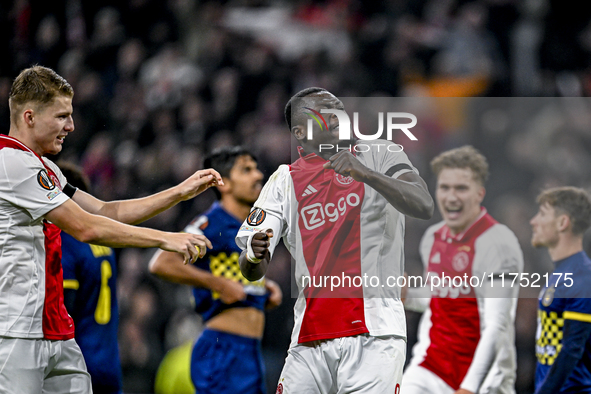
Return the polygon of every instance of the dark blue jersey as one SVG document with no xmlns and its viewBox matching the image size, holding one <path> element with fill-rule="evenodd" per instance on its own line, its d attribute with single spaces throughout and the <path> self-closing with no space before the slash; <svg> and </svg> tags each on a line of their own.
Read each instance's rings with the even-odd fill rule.
<svg viewBox="0 0 591 394">
<path fill-rule="evenodd" d="M 230 305 L 222 303 L 218 293 L 202 288 L 194 288 L 193 292 L 196 312 L 202 315 L 204 322 L 228 308 L 243 307 L 252 307 L 263 310 L 269 293 L 265 290 L 265 282 L 264 278 L 254 282 L 248 281 L 241 273 L 238 260 L 242 250 L 235 244 L 235 236 L 243 223 L 227 212 L 216 201 L 205 214 L 197 217 L 185 228 L 184 232 L 205 235 L 211 242 L 213 247 L 202 259 L 198 259 L 195 266 L 211 272 L 216 276 L 221 276 L 239 282 L 244 285 L 247 296 L 245 300 Z"/>
<path fill-rule="evenodd" d="M 565 379 L 563 384 L 556 393 L 591 393 L 591 337 L 587 334 L 583 339 L 576 335 L 565 335 L 565 323 L 574 322 L 573 327 L 581 322 L 591 324 L 591 260 L 584 252 L 580 252 L 558 262 L 553 273 L 549 276 L 549 286 L 544 288 L 540 294 L 539 302 L 538 321 L 536 340 L 536 355 L 538 360 L 535 379 L 536 391 L 540 389 L 552 367 L 563 349 L 576 355 L 573 363 L 574 367 L 568 375 L 564 374 Z M 555 366 L 556 377 L 560 375 L 560 360 Z M 555 376 L 550 376 L 548 381 L 555 380 Z M 576 360 L 582 353 L 581 359 Z"/>
<path fill-rule="evenodd" d="M 107 247 L 87 244 L 78 241 L 62 231 L 62 261 L 65 292 L 76 290 L 75 300 L 68 310 L 75 323 L 75 338 L 83 354 L 89 372 L 92 378 L 93 388 L 94 393 L 120 393 L 122 376 L 117 338 L 118 322 L 118 311 L 116 291 L 116 279 L 117 269 L 113 250 Z"/>
</svg>

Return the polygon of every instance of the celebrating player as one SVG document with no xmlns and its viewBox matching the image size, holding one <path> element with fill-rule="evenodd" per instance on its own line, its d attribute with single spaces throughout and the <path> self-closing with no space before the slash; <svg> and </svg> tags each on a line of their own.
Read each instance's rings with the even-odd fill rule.
<svg viewBox="0 0 591 394">
<path fill-rule="evenodd" d="M 359 279 L 365 275 L 398 277 L 402 274 L 403 258 L 404 215 L 426 219 L 432 216 L 433 202 L 424 183 L 399 146 L 391 152 L 386 148 L 396 145 L 389 141 L 371 141 L 382 148 L 353 155 L 350 151 L 322 150 L 324 146 L 350 143 L 338 139 L 338 119 L 333 115 L 324 126 L 313 124 L 313 139 L 306 130 L 308 114 L 317 114 L 323 109 L 343 109 L 342 101 L 322 88 L 308 88 L 298 93 L 286 104 L 285 115 L 290 130 L 299 143 L 300 158 L 289 166 L 281 165 L 266 184 L 237 237 L 237 243 L 243 250 L 240 259 L 241 270 L 248 279 L 255 280 L 264 275 L 280 237 L 296 261 L 296 278 L 299 292 L 295 307 L 295 324 L 290 347 L 276 392 L 289 393 L 391 393 L 399 391 L 406 350 L 406 328 L 404 312 L 398 290 L 392 293 L 381 287 L 371 294 L 371 289 L 364 287 L 341 286 L 331 295 L 331 288 L 314 289 L 306 279 L 321 277 Z"/>
<path fill-rule="evenodd" d="M 549 278 L 549 282 L 540 293 L 536 345 L 536 355 L 538 360 L 535 378 L 536 394 L 578 393 L 591 393 L 591 261 L 583 249 L 583 234 L 591 226 L 591 199 L 584 190 L 572 187 L 562 187 L 545 190 L 537 198 L 539 210 L 530 223 L 532 227 L 532 246 L 547 248 L 555 267 Z"/>
<path fill-rule="evenodd" d="M 413 349 L 413 356 L 403 378 L 402 391 L 406 394 L 426 394 L 513 393 L 516 365 L 514 339 L 514 325 L 518 288 L 509 286 L 502 288 L 500 283 L 487 282 L 475 289 L 468 284 L 457 287 L 448 282 L 443 287 L 435 287 L 433 297 L 422 305 L 409 288 L 406 309 L 425 310 L 419 326 L 418 342 Z M 499 273 L 520 273 L 523 269 L 522 253 L 515 235 L 505 226 L 495 221 L 481 205 L 485 194 L 484 184 L 488 176 L 487 160 L 473 147 L 465 146 L 444 152 L 432 160 L 431 166 L 437 177 L 436 199 L 443 221 L 428 228 L 421 242 L 420 253 L 429 278 L 458 277 L 498 278 Z"/>
<path fill-rule="evenodd" d="M 22 71 L 14 81 L 9 96 L 10 118 L 9 136 L 0 135 L 0 225 L 1 231 L 0 284 L 0 392 L 21 393 L 91 393 L 91 381 L 79 348 L 74 339 L 74 324 L 63 303 L 63 278 L 61 261 L 60 228 L 80 241 L 112 247 L 157 247 L 182 254 L 186 262 L 198 258 L 197 245 L 203 255 L 211 244 L 203 235 L 167 233 L 151 229 L 131 226 L 123 223 L 139 223 L 182 201 L 193 197 L 223 180 L 215 170 L 198 171 L 179 185 L 154 195 L 140 199 L 111 202 L 103 202 L 70 185 L 57 166 L 42 156 L 60 153 L 66 136 L 73 131 L 72 106 L 73 89 L 68 82 L 52 70 L 41 66 L 35 66 Z"/>
<path fill-rule="evenodd" d="M 61 231 L 64 303 L 75 324 L 75 339 L 81 350 L 91 379 L 94 394 L 121 394 L 122 374 L 118 342 L 118 310 L 116 280 L 117 270 L 114 251 L 108 247 L 83 243 L 66 233 Z M 80 168 L 68 162 L 58 161 L 57 165 L 69 184 L 86 193 L 90 192 L 89 180 Z"/>
<path fill-rule="evenodd" d="M 205 160 L 205 166 L 218 169 L 225 182 L 214 190 L 219 199 L 206 213 L 195 218 L 183 231 L 189 233 L 206 235 L 214 247 L 194 266 L 184 265 L 180 255 L 168 252 L 157 252 L 150 264 L 150 271 L 169 281 L 194 286 L 193 292 L 197 311 L 203 318 L 206 328 L 194 346 L 191 361 L 191 378 L 198 393 L 222 394 L 227 393 L 265 393 L 265 385 L 260 342 L 263 334 L 265 307 L 275 307 L 281 303 L 282 295 L 278 285 L 271 280 L 260 279 L 252 283 L 241 275 L 238 263 L 240 251 L 234 239 L 242 222 L 247 216 L 262 187 L 263 174 L 259 171 L 254 157 L 247 151 L 239 147 L 233 147 L 215 152 Z"/>
</svg>

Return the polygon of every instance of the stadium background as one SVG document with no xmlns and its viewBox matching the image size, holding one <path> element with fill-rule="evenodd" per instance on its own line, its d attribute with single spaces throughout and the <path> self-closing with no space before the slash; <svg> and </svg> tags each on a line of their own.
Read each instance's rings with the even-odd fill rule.
<svg viewBox="0 0 591 394">
<path fill-rule="evenodd" d="M 551 267 L 547 254 L 531 249 L 529 220 L 535 212 L 534 198 L 542 187 L 565 184 L 588 187 L 591 176 L 591 115 L 589 97 L 591 90 L 591 11 L 570 0 L 419 0 L 359 1 L 352 0 L 298 1 L 95 0 L 91 2 L 80 0 L 1 0 L 0 9 L 0 123 L 2 132 L 9 131 L 8 94 L 12 80 L 22 68 L 38 63 L 55 69 L 75 87 L 74 110 L 76 132 L 68 136 L 61 157 L 81 164 L 92 180 L 94 195 L 107 200 L 141 196 L 174 185 L 200 167 L 203 155 L 220 145 L 241 144 L 254 151 L 267 178 L 279 164 L 289 162 L 293 151 L 282 110 L 290 95 L 307 86 L 323 86 L 338 96 L 525 97 L 574 97 L 569 99 L 524 99 L 516 106 L 510 99 L 492 98 L 469 101 L 444 99 L 448 116 L 431 118 L 421 130 L 423 138 L 405 149 L 434 192 L 434 180 L 427 164 L 439 151 L 471 142 L 490 160 L 491 176 L 484 204 L 495 217 L 516 232 L 525 254 L 526 272 L 544 272 Z M 146 270 L 153 251 L 131 249 L 119 251 L 120 343 L 126 393 L 152 393 L 155 371 L 166 351 L 194 337 L 201 324 L 191 311 L 188 289 L 156 280 Z M 517 317 L 518 393 L 533 392 L 536 293 L 520 301 Z M 273 392 L 289 341 L 293 301 L 288 296 L 280 309 L 268 315 L 264 346 L 269 382 L 269 392 Z M 145 225 L 177 232 L 215 199 L 210 192 L 153 218 Z M 438 214 L 428 223 L 408 219 L 406 241 L 407 266 L 411 273 L 418 273 L 418 241 L 427 225 L 440 219 Z M 279 251 L 268 273 L 289 296 L 290 260 L 285 250 Z M 409 345 L 414 342 L 418 314 L 409 314 Z M 461 111 L 469 102 L 472 111 Z"/>
</svg>

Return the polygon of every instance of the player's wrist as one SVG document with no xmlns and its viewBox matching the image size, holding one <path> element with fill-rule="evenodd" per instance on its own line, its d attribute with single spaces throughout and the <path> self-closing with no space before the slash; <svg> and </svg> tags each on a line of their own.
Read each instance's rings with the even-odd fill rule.
<svg viewBox="0 0 591 394">
<path fill-rule="evenodd" d="M 257 258 L 252 248 L 252 241 L 255 234 L 256 233 L 252 233 L 249 237 L 247 241 L 247 249 L 246 258 L 249 263 L 254 264 L 258 264 L 260 263 L 262 259 Z"/>
</svg>

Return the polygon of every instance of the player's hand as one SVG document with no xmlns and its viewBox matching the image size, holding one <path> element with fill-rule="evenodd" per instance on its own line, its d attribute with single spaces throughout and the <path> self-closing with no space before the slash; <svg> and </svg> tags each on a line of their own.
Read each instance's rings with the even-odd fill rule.
<svg viewBox="0 0 591 394">
<path fill-rule="evenodd" d="M 344 150 L 335 154 L 328 159 L 328 162 L 322 166 L 326 169 L 332 169 L 339 174 L 346 176 L 350 176 L 357 181 L 362 181 L 368 176 L 369 169 L 365 166 L 348 150 Z"/>
<path fill-rule="evenodd" d="M 265 279 L 265 286 L 267 290 L 268 290 L 270 294 L 266 304 L 266 309 L 268 310 L 273 309 L 281 305 L 283 296 L 282 291 L 278 284 L 270 279 Z"/>
<path fill-rule="evenodd" d="M 476 394 L 471 391 L 464 389 L 460 389 L 456 391 L 455 394 Z"/>
<path fill-rule="evenodd" d="M 209 188 L 218 185 L 224 185 L 221 175 L 213 169 L 206 169 L 197 171 L 192 175 L 180 184 L 178 186 L 183 200 L 187 200 L 193 198 Z"/>
<path fill-rule="evenodd" d="M 212 248 L 211 242 L 203 235 L 184 233 L 165 233 L 166 235 L 160 248 L 164 250 L 181 253 L 179 254 L 183 255 L 185 265 L 186 264 L 195 262 L 199 258 L 204 256 L 208 248 Z"/>
<path fill-rule="evenodd" d="M 263 232 L 258 232 L 254 234 L 251 242 L 251 246 L 254 253 L 254 257 L 258 259 L 262 259 L 269 253 L 270 241 L 269 241 L 273 236 L 273 229 L 268 229 Z"/>
<path fill-rule="evenodd" d="M 212 289 L 219 293 L 220 299 L 224 304 L 232 304 L 239 301 L 246 299 L 247 295 L 242 284 L 238 282 L 225 278 L 219 277 L 216 286 Z"/>
</svg>

